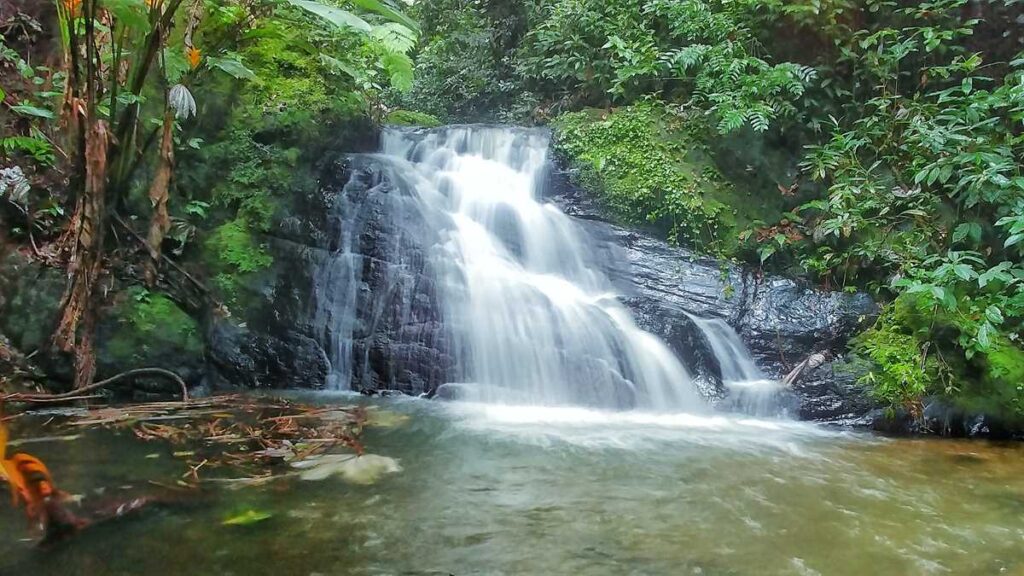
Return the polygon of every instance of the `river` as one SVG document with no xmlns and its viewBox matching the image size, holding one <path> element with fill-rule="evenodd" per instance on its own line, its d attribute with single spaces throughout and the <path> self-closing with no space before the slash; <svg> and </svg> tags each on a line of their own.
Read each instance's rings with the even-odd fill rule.
<svg viewBox="0 0 1024 576">
<path fill-rule="evenodd" d="M 657 414 L 435 402 L 409 399 L 377 401 L 381 409 L 408 416 L 393 427 L 367 430 L 368 451 L 397 459 L 403 471 L 381 477 L 373 485 L 354 485 L 336 477 L 314 482 L 287 476 L 262 486 L 233 489 L 215 486 L 200 503 L 157 509 L 91 529 L 71 541 L 46 551 L 16 537 L 26 533 L 23 518 L 8 507 L 0 516 L 0 532 L 16 536 L 0 543 L 0 573 L 29 575 L 211 574 L 238 575 L 283 574 L 561 574 L 592 575 L 655 574 L 747 575 L 978 574 L 1024 574 L 1024 457 L 1018 444 L 885 438 L 796 422 L 715 415 Z M 75 440 L 34 443 L 30 450 L 45 460 L 65 491 L 90 499 L 126 486 L 173 483 L 184 467 L 171 457 L 172 446 L 136 441 L 129 432 L 92 431 Z M 247 509 L 272 514 L 268 520 L 249 526 L 225 526 L 222 521 Z M 42 433 L 42 419 L 22 420 L 15 433 L 25 438 Z M 347 404 L 366 400 L 344 395 L 319 395 L 316 402 Z"/>
</svg>

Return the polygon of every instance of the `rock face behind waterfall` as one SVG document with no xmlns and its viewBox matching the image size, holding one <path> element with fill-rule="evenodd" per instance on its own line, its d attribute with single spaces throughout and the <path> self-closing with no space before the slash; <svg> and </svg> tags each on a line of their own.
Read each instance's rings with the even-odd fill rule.
<svg viewBox="0 0 1024 576">
<path fill-rule="evenodd" d="M 430 251 L 445 243 L 435 221 L 407 186 L 397 183 L 387 161 L 374 155 L 354 155 L 326 162 L 320 195 L 298 200 L 292 213 L 265 239 L 276 265 L 249 286 L 250 305 L 239 317 L 214 323 L 208 354 L 215 381 L 256 386 L 395 390 L 412 394 L 434 391 L 442 383 L 459 381 L 455 345 L 439 294 Z M 775 379 L 816 351 L 841 352 L 847 340 L 876 312 L 868 297 L 815 291 L 784 279 L 759 277 L 738 267 L 703 258 L 642 233 L 615 226 L 596 208 L 590 195 L 569 185 L 565 176 L 552 169 L 546 188 L 550 201 L 575 218 L 595 250 L 593 266 L 601 267 L 634 315 L 638 326 L 662 338 L 687 366 L 704 395 L 715 399 L 725 395 L 716 358 L 689 315 L 721 318 L 735 328 L 765 374 Z M 793 409 L 801 418 L 849 422 L 867 413 L 873 407 L 856 385 L 856 373 L 828 365 L 812 370 L 793 391 Z"/>
<path fill-rule="evenodd" d="M 214 326 L 209 355 L 218 380 L 247 386 L 324 388 L 332 384 L 355 390 L 397 390 L 411 394 L 430 390 L 448 380 L 452 360 L 424 250 L 437 242 L 436 233 L 428 228 L 410 198 L 391 184 L 382 165 L 368 155 L 342 156 L 329 164 L 320 195 L 297 202 L 298 212 L 285 220 L 266 242 L 275 262 L 273 269 L 254 282 L 249 291 L 257 303 L 244 312 L 244 322 L 222 321 Z M 348 359 L 344 366 L 332 366 L 331 358 L 341 353 Z M 340 368 L 347 372 L 345 383 L 332 382 Z"/>
</svg>

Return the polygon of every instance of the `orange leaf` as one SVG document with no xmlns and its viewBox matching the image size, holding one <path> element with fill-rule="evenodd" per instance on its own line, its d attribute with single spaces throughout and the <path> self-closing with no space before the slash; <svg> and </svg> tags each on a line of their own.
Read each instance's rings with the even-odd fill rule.
<svg viewBox="0 0 1024 576">
<path fill-rule="evenodd" d="M 194 70 L 198 67 L 201 61 L 201 51 L 193 47 L 189 47 L 186 51 L 186 55 L 191 68 Z"/>
<path fill-rule="evenodd" d="M 6 458 L 6 450 L 9 434 L 5 426 L 0 421 L 0 477 L 8 483 L 12 494 L 12 506 L 18 506 L 19 500 L 24 501 L 29 518 L 35 520 L 43 520 L 45 513 L 45 500 L 54 495 L 56 491 L 53 485 L 51 476 L 45 465 L 36 457 L 26 454 L 17 454 L 10 458 Z"/>
</svg>

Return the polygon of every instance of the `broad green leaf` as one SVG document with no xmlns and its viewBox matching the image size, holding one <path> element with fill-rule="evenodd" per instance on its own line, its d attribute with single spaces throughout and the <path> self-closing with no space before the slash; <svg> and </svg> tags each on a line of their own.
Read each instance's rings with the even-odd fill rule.
<svg viewBox="0 0 1024 576">
<path fill-rule="evenodd" d="M 303 9 L 329 22 L 339 28 L 351 28 L 366 33 L 371 32 L 372 26 L 360 17 L 348 11 L 325 5 L 315 1 L 309 0 L 287 0 L 290 4 Z"/>
<path fill-rule="evenodd" d="M 974 277 L 975 273 L 973 269 L 969 266 L 965 264 L 958 264 L 953 266 L 953 270 L 956 275 L 963 280 L 970 280 Z"/>
<path fill-rule="evenodd" d="M 952 238 L 954 242 L 960 242 L 968 238 L 975 242 L 980 242 L 982 234 L 982 229 L 980 225 L 976 223 L 964 223 L 957 226 L 954 231 Z"/>
<path fill-rule="evenodd" d="M 403 54 L 408 53 L 416 44 L 417 36 L 414 32 L 402 24 L 392 23 L 388 23 L 380 26 L 375 26 L 371 34 L 376 39 L 383 45 L 388 52 L 402 53 Z"/>
<path fill-rule="evenodd" d="M 365 75 L 360 73 L 360 70 L 338 59 L 322 53 L 320 55 L 321 63 L 327 68 L 329 72 L 336 74 L 345 74 L 356 80 L 359 80 Z"/>
<path fill-rule="evenodd" d="M 243 64 L 237 56 L 230 55 L 226 57 L 211 57 L 207 58 L 207 63 L 212 67 L 219 69 L 224 72 L 237 79 L 244 80 L 254 80 L 257 78 L 255 74 Z"/>
<path fill-rule="evenodd" d="M 396 22 L 401 24 L 413 31 L 418 35 L 420 31 L 420 27 L 416 21 L 403 13 L 388 2 L 381 0 L 351 0 L 353 4 L 363 9 L 383 16 L 392 22 Z"/>
<path fill-rule="evenodd" d="M 982 324 L 977 333 L 977 343 L 979 348 L 984 351 L 990 347 L 991 343 L 991 337 L 996 331 L 995 327 L 987 321 Z"/>
<path fill-rule="evenodd" d="M 52 111 L 45 109 L 29 105 L 16 105 L 9 108 L 13 111 L 21 115 L 49 119 L 54 119 L 55 115 Z"/>
<path fill-rule="evenodd" d="M 240 514 L 225 519 L 222 523 L 223 525 L 238 526 L 246 526 L 261 522 L 271 518 L 272 514 L 265 512 L 250 509 Z"/>
<path fill-rule="evenodd" d="M 414 79 L 413 62 L 407 55 L 398 53 L 390 53 L 385 55 L 382 61 L 389 75 L 392 87 L 401 92 L 407 92 L 412 89 Z"/>
<path fill-rule="evenodd" d="M 989 322 L 995 325 L 1003 324 L 1004 320 L 1004 317 L 1001 310 L 993 305 L 986 308 L 985 315 Z"/>
<path fill-rule="evenodd" d="M 149 8 L 143 0 L 103 0 L 103 7 L 110 11 L 121 25 L 134 30 L 149 30 L 149 20 L 148 18 Z"/>
</svg>

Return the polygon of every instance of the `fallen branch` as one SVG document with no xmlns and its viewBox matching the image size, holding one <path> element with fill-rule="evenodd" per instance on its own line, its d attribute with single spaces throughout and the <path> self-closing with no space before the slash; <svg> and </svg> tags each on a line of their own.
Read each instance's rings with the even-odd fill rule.
<svg viewBox="0 0 1024 576">
<path fill-rule="evenodd" d="M 791 386 L 796 383 L 805 371 L 812 370 L 824 364 L 831 356 L 829 352 L 825 351 L 812 354 L 795 367 L 784 377 L 782 381 L 785 386 Z"/>
<path fill-rule="evenodd" d="M 14 393 L 0 397 L 0 401 L 5 401 L 25 403 L 48 403 L 69 401 L 87 398 L 89 393 L 124 380 L 141 376 L 159 376 L 171 380 L 180 386 L 182 397 L 182 402 L 189 402 L 189 397 L 186 384 L 180 376 L 171 371 L 158 368 L 143 368 L 123 372 L 112 377 L 66 393 L 58 394 L 44 394 Z"/>
</svg>

